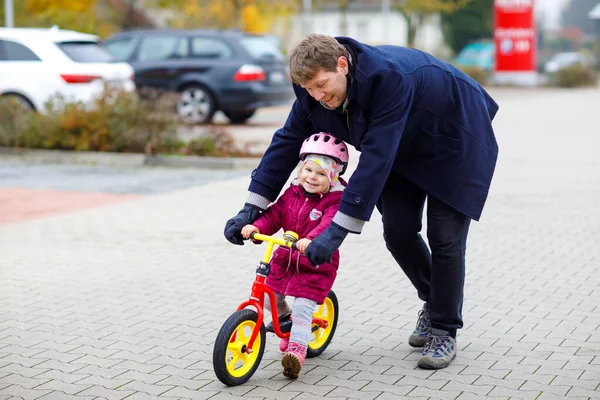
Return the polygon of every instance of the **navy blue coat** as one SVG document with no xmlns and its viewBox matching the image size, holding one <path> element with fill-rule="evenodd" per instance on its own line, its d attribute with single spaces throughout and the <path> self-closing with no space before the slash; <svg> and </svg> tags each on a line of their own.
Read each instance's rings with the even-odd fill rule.
<svg viewBox="0 0 600 400">
<path fill-rule="evenodd" d="M 321 131 L 328 132 L 352 145 L 361 152 L 357 168 L 348 182 L 338 213 L 362 221 L 369 220 L 389 174 L 393 170 L 434 196 L 475 220 L 479 220 L 487 197 L 498 154 L 498 148 L 491 122 L 499 106 L 477 82 L 453 66 L 419 50 L 394 46 L 369 46 L 348 38 L 338 37 L 338 41 L 347 47 L 353 57 L 351 72 L 352 79 L 347 95 L 349 101 L 346 115 L 325 109 L 300 86 L 293 85 L 297 98 L 284 126 L 276 132 L 257 169 L 253 171 L 249 191 L 260 195 L 272 201 L 276 198 L 298 161 L 298 155 L 303 140 L 313 133 Z"/>
</svg>

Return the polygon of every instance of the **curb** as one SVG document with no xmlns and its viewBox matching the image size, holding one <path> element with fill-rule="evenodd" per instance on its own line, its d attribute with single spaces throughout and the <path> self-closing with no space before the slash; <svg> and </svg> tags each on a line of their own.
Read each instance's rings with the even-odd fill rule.
<svg viewBox="0 0 600 400">
<path fill-rule="evenodd" d="M 0 147 L 0 162 L 19 162 L 33 164 L 64 164 L 87 165 L 122 167 L 161 167 L 184 168 L 231 169 L 252 169 L 258 166 L 260 158 L 211 157 L 195 156 L 174 156 L 135 154 L 87 151 L 83 152 L 59 150 L 22 149 Z"/>
</svg>

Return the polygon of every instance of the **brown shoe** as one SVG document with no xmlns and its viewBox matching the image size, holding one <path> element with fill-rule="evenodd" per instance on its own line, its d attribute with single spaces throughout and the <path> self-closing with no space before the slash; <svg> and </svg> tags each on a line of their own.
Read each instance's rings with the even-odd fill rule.
<svg viewBox="0 0 600 400">
<path fill-rule="evenodd" d="M 284 369 L 283 371 L 283 375 L 291 379 L 297 379 L 301 370 L 306 356 L 307 350 L 306 346 L 301 345 L 296 343 L 290 343 L 283 357 L 281 362 Z"/>
</svg>

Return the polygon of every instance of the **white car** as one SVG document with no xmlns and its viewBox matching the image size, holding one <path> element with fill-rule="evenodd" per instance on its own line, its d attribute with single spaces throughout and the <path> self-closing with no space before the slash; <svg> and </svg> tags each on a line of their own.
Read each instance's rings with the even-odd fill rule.
<svg viewBox="0 0 600 400">
<path fill-rule="evenodd" d="M 590 67 L 594 66 L 594 60 L 590 57 L 582 53 L 578 52 L 562 52 L 554 55 L 550 60 L 545 63 L 544 68 L 545 72 L 550 74 L 569 67 L 579 63 L 580 64 L 587 67 Z"/>
<path fill-rule="evenodd" d="M 112 85 L 127 91 L 135 91 L 134 72 L 129 64 L 117 61 L 112 56 L 98 45 L 99 38 L 93 35 L 54 28 L 46 29 L 24 28 L 0 28 L 0 96 L 12 96 L 19 100 L 25 107 L 43 111 L 45 102 L 55 95 L 60 94 L 68 101 L 80 101 L 90 105 L 96 96 L 102 93 L 105 84 Z"/>
</svg>

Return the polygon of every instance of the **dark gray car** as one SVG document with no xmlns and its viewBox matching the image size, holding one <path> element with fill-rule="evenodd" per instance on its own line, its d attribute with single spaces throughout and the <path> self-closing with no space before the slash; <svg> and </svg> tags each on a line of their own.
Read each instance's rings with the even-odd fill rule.
<svg viewBox="0 0 600 400">
<path fill-rule="evenodd" d="M 138 30 L 121 32 L 105 40 L 101 45 L 119 60 L 129 62 L 135 70 L 135 83 L 138 88 L 155 88 L 180 92 L 177 112 L 183 121 L 189 123 L 202 123 L 209 122 L 217 110 L 222 110 L 233 123 L 243 123 L 253 115 L 258 108 L 289 103 L 294 96 L 285 58 L 276 46 L 267 37 L 231 31 L 181 30 Z"/>
</svg>

